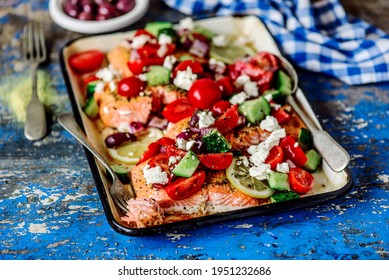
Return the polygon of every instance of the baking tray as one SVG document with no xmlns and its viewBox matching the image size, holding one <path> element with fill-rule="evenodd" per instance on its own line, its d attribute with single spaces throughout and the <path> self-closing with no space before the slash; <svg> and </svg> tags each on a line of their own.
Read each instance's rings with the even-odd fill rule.
<svg viewBox="0 0 389 280">
<path fill-rule="evenodd" d="M 353 180 L 348 168 L 341 172 L 333 172 L 324 160 L 320 172 L 315 172 L 315 188 L 300 199 L 268 204 L 199 217 L 181 221 L 143 228 L 131 228 L 120 222 L 120 213 L 116 207 L 109 193 L 110 181 L 106 176 L 103 167 L 96 161 L 91 153 L 85 149 L 86 155 L 107 220 L 113 229 L 122 234 L 135 236 L 194 228 L 223 221 L 251 216 L 258 216 L 276 212 L 315 205 L 344 195 L 352 188 Z M 134 31 L 82 37 L 69 42 L 60 50 L 60 63 L 76 121 L 84 131 L 92 143 L 102 154 L 106 154 L 103 143 L 92 121 L 84 114 L 81 104 L 83 96 L 80 78 L 71 72 L 67 62 L 69 57 L 75 53 L 91 49 L 98 49 L 107 52 L 124 40 Z M 220 34 L 238 34 L 246 36 L 252 40 L 256 49 L 260 51 L 267 51 L 280 56 L 282 55 L 266 26 L 256 16 L 226 16 L 209 18 L 195 21 L 196 25 L 204 27 Z M 317 126 L 321 127 L 319 122 L 304 95 L 302 91 L 298 88 L 295 98 Z"/>
</svg>

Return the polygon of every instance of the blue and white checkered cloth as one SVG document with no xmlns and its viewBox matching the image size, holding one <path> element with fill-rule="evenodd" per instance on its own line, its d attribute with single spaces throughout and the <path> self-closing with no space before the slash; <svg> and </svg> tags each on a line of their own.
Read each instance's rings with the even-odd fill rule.
<svg viewBox="0 0 389 280">
<path fill-rule="evenodd" d="M 352 85 L 389 81 L 389 36 L 381 30 L 361 20 L 348 17 L 338 0 L 325 0 L 313 3 L 309 0 L 207 0 L 203 1 L 195 0 L 164 0 L 167 5 L 189 15 L 203 15 L 207 13 L 214 13 L 220 15 L 240 14 L 244 13 L 257 15 L 267 26 L 282 50 L 294 63 L 300 67 L 311 71 L 323 73 L 337 78 L 346 83 Z"/>
</svg>

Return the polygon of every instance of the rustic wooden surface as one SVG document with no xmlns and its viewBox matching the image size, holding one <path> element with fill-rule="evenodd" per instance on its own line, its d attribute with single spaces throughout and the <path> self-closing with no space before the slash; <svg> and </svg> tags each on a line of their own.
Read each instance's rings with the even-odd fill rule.
<svg viewBox="0 0 389 280">
<path fill-rule="evenodd" d="M 21 61 L 18 50 L 21 27 L 31 18 L 38 20 L 44 24 L 50 49 L 50 62 L 40 68 L 49 73 L 58 96 L 58 102 L 52 109 L 49 135 L 44 139 L 33 143 L 23 137 L 23 125 L 17 122 L 5 103 L 0 103 L 0 258 L 7 259 L 218 259 L 389 259 L 389 220 L 388 216 L 389 168 L 388 154 L 389 98 L 389 83 L 374 84 L 355 87 L 349 87 L 334 79 L 304 71 L 299 71 L 302 88 L 326 130 L 348 150 L 352 158 L 350 169 L 355 182 L 354 188 L 345 196 L 317 206 L 268 215 L 229 221 L 188 231 L 172 232 L 146 237 L 130 237 L 118 234 L 107 223 L 83 149 L 55 120 L 59 112 L 72 112 L 58 62 L 58 50 L 67 41 L 81 35 L 61 29 L 52 22 L 47 11 L 47 1 L 3 0 L 0 4 L 0 80 L 3 84 L 13 78 L 26 74 L 26 68 Z M 387 8 L 385 1 L 346 1 L 341 1 L 350 12 L 388 31 Z M 136 28 L 151 20 L 178 20 L 184 16 L 166 8 L 160 1 L 152 1 L 151 9 L 143 20 L 128 28 Z"/>
</svg>

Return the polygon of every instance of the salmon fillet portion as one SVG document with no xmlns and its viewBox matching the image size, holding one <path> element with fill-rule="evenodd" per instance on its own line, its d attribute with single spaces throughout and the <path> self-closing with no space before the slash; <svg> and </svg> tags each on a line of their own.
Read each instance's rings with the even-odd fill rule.
<svg viewBox="0 0 389 280">
<path fill-rule="evenodd" d="M 133 75 L 128 66 L 127 65 L 128 60 L 129 62 L 130 56 L 130 50 L 127 48 L 123 46 L 117 46 L 117 47 L 111 50 L 107 55 L 108 60 L 111 65 L 122 74 L 122 77 L 128 77 Z"/>
<path fill-rule="evenodd" d="M 238 130 L 234 130 L 226 134 L 225 137 L 231 144 L 233 150 L 240 150 L 245 149 L 252 145 L 256 145 L 265 140 L 270 134 L 270 132 L 261 129 L 259 125 L 252 125 L 250 126 L 245 126 Z"/>
</svg>

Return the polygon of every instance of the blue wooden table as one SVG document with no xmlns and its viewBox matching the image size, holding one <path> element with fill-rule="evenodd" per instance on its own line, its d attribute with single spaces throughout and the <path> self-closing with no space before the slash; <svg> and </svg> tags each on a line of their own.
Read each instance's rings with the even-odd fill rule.
<svg viewBox="0 0 389 280">
<path fill-rule="evenodd" d="M 168 259 L 172 260 L 211 259 L 219 260 L 228 259 L 372 259 L 376 260 L 389 259 L 389 182 L 389 83 L 376 84 L 354 87 L 347 86 L 338 81 L 321 75 L 299 70 L 301 86 L 327 131 L 347 149 L 351 156 L 350 170 L 355 182 L 353 189 L 345 196 L 313 207 L 229 221 L 186 231 L 172 232 L 142 237 L 131 237 L 118 234 L 109 225 L 105 217 L 83 149 L 57 122 L 56 118 L 60 112 L 71 112 L 70 104 L 58 62 L 58 50 L 65 42 L 80 35 L 62 29 L 54 24 L 47 13 L 47 1 L 6 0 L 0 2 L 0 82 L 0 259 L 138 259 Z M 31 142 L 23 137 L 23 124 L 17 121 L 9 106 L 7 96 L 28 73 L 26 66 L 22 64 L 18 49 L 21 28 L 28 18 L 34 18 L 44 24 L 50 49 L 50 62 L 41 68 L 50 77 L 56 102 L 51 107 L 51 119 L 48 136 L 42 140 Z M 152 7 L 143 20 L 129 28 L 141 27 L 148 20 L 178 20 L 184 16 L 167 8 L 158 1 L 152 1 Z"/>
</svg>

